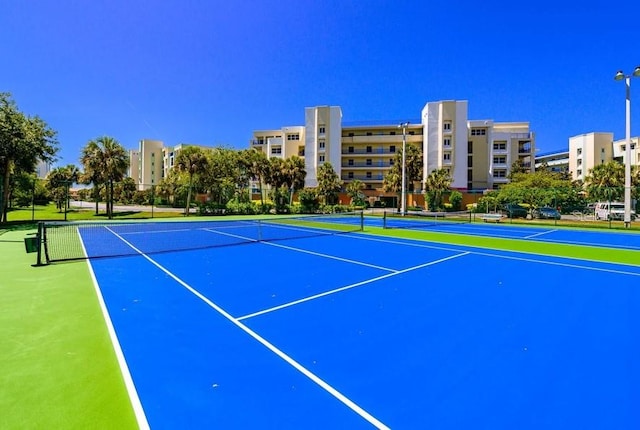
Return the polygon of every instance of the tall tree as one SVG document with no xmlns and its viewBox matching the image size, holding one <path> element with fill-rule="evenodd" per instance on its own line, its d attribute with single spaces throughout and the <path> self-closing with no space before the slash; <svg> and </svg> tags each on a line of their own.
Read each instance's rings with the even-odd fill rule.
<svg viewBox="0 0 640 430">
<path fill-rule="evenodd" d="M 129 159 L 127 151 L 114 137 L 102 136 L 87 144 L 86 148 L 91 148 L 90 155 L 96 159 L 88 163 L 101 172 L 100 179 L 105 185 L 107 214 L 109 219 L 113 218 L 114 195 L 114 184 L 120 181 L 125 177 L 129 163 Z"/>
<path fill-rule="evenodd" d="M 413 191 L 415 182 L 421 181 L 423 174 L 423 158 L 421 150 L 417 146 L 408 143 L 406 146 L 406 152 L 405 163 L 406 161 L 405 176 L 406 184 L 409 191 Z M 391 167 L 383 179 L 383 191 L 390 192 L 400 193 L 402 185 L 402 150 L 396 153 Z"/>
<path fill-rule="evenodd" d="M 337 202 L 338 194 L 342 188 L 343 182 L 338 176 L 330 162 L 325 162 L 317 168 L 317 183 L 318 181 L 317 190 L 318 196 L 322 197 L 324 201 L 324 204 L 334 204 Z"/>
<path fill-rule="evenodd" d="M 79 178 L 80 183 L 85 184 L 92 184 L 92 194 L 95 204 L 95 214 L 98 215 L 99 210 L 100 192 L 100 188 L 105 182 L 101 164 L 101 148 L 95 140 L 91 140 L 81 149 L 81 154 L 80 161 L 83 167 L 83 172 Z"/>
<path fill-rule="evenodd" d="M 66 210 L 68 207 L 68 194 L 70 186 L 78 180 L 78 170 L 76 166 L 72 165 L 69 165 L 65 167 L 61 167 L 51 170 L 47 176 L 46 181 L 46 187 L 49 191 L 59 211 Z"/>
<path fill-rule="evenodd" d="M 289 198 L 289 204 L 292 204 L 295 191 L 304 188 L 306 173 L 304 159 L 294 155 L 284 160 L 283 167 L 283 173 L 285 184 L 289 190 L 290 193 Z"/>
<path fill-rule="evenodd" d="M 364 185 L 361 181 L 356 179 L 352 181 L 347 184 L 346 189 L 347 194 L 351 199 L 351 205 L 362 206 L 365 204 L 364 193 L 361 191 L 364 189 Z"/>
<path fill-rule="evenodd" d="M 238 151 L 223 147 L 217 147 L 206 152 L 208 159 L 206 172 L 201 175 L 200 182 L 202 187 L 210 192 L 213 201 L 220 205 L 226 205 L 228 201 L 232 199 L 242 179 L 241 169 L 239 159 Z"/>
<path fill-rule="evenodd" d="M 436 210 L 442 208 L 442 197 L 445 192 L 449 191 L 451 182 L 451 178 L 446 169 L 438 169 L 431 172 L 427 177 L 425 183 L 425 191 L 429 197 L 429 201 L 433 204 L 433 208 L 429 206 L 429 210 Z"/>
<path fill-rule="evenodd" d="M 589 197 L 596 200 L 613 201 L 622 198 L 624 191 L 624 165 L 615 161 L 609 161 L 609 162 L 597 165 L 589 171 L 589 174 L 585 180 L 587 191 Z"/>
<path fill-rule="evenodd" d="M 185 210 L 185 216 L 189 215 L 194 177 L 205 172 L 207 168 L 208 162 L 206 155 L 201 148 L 194 146 L 187 146 L 178 153 L 175 165 L 178 171 L 187 175 L 188 179 L 188 186 Z"/>
<path fill-rule="evenodd" d="M 252 180 L 257 181 L 260 195 L 260 199 L 262 206 L 264 203 L 263 184 L 269 172 L 269 160 L 264 152 L 253 148 L 248 150 L 243 151 L 241 159 L 245 169 Z"/>
<path fill-rule="evenodd" d="M 38 161 L 52 162 L 58 150 L 56 136 L 56 132 L 49 127 L 43 120 L 36 116 L 28 116 L 19 111 L 9 93 L 0 92 L 0 176 L 2 177 L 0 213 L 0 222 L 6 222 L 7 209 L 11 190 L 11 177 L 14 173 L 21 172 L 32 173 Z"/>
</svg>

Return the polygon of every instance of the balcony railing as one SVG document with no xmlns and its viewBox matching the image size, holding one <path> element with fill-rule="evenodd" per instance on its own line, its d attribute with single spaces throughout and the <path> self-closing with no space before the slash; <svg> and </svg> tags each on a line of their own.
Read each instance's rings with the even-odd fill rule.
<svg viewBox="0 0 640 430">
<path fill-rule="evenodd" d="M 378 167 L 387 168 L 393 165 L 389 161 L 385 161 L 379 160 L 381 161 L 374 161 L 368 164 L 368 163 L 360 161 L 356 161 L 350 164 L 343 161 L 341 165 L 344 168 L 357 168 Z"/>
<path fill-rule="evenodd" d="M 342 147 L 341 155 L 356 155 L 379 154 L 385 154 L 389 155 L 394 154 L 400 150 L 400 147 L 397 147 L 393 152 L 389 148 L 379 147 L 375 148 L 371 148 L 371 150 L 367 150 L 367 148 L 363 148 L 359 147 L 350 149 Z"/>
<path fill-rule="evenodd" d="M 382 181 L 384 177 L 383 176 L 382 174 L 373 174 L 369 176 L 365 175 L 354 175 L 350 177 L 348 176 L 350 175 L 344 175 L 344 173 L 341 177 L 342 180 L 349 181 L 356 180 L 367 181 Z"/>
</svg>

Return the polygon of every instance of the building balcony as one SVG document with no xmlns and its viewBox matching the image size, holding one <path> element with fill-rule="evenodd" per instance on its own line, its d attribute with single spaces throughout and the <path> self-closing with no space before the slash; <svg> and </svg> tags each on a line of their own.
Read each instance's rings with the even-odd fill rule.
<svg viewBox="0 0 640 430">
<path fill-rule="evenodd" d="M 393 151 L 389 148 L 379 147 L 373 147 L 369 150 L 365 147 L 361 147 L 347 148 L 343 147 L 341 153 L 343 155 L 363 156 L 380 155 L 395 155 L 396 153 L 401 151 L 401 143 Z"/>
<path fill-rule="evenodd" d="M 342 168 L 377 168 L 375 167 L 382 168 L 390 168 L 393 164 L 388 161 L 379 160 L 375 160 L 370 163 L 368 163 L 361 161 L 355 161 L 351 164 L 343 161 L 341 165 Z"/>
<path fill-rule="evenodd" d="M 347 174 L 342 174 L 341 177 L 342 180 L 347 181 L 359 180 L 363 182 L 372 181 L 379 182 L 383 180 L 384 176 L 381 174 L 374 174 L 370 175 L 356 174 L 350 176 Z"/>
</svg>

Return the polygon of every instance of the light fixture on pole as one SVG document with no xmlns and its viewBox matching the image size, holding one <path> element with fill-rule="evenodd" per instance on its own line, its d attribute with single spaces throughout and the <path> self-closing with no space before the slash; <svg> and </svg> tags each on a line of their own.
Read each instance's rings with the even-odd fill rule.
<svg viewBox="0 0 640 430">
<path fill-rule="evenodd" d="M 627 75 L 620 71 L 615 74 L 614 79 L 618 81 L 625 80 L 626 92 L 626 99 L 625 144 L 625 177 L 624 200 L 624 223 L 626 228 L 630 228 L 631 218 L 631 135 L 630 96 L 630 81 L 631 77 L 640 77 L 640 66 L 637 66 L 631 75 Z"/>
<path fill-rule="evenodd" d="M 404 216 L 406 212 L 406 129 L 410 122 L 404 122 L 400 124 L 399 123 L 398 128 L 402 128 L 403 135 L 402 148 L 402 173 L 401 196 L 401 215 Z"/>
</svg>

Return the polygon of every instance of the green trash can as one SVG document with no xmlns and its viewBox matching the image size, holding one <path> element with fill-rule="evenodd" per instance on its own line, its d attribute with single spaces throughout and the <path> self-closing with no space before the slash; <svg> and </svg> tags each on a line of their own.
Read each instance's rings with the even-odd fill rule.
<svg viewBox="0 0 640 430">
<path fill-rule="evenodd" d="M 38 252 L 39 248 L 39 239 L 38 235 L 33 237 L 28 237 L 24 238 L 26 253 L 31 253 Z"/>
</svg>

